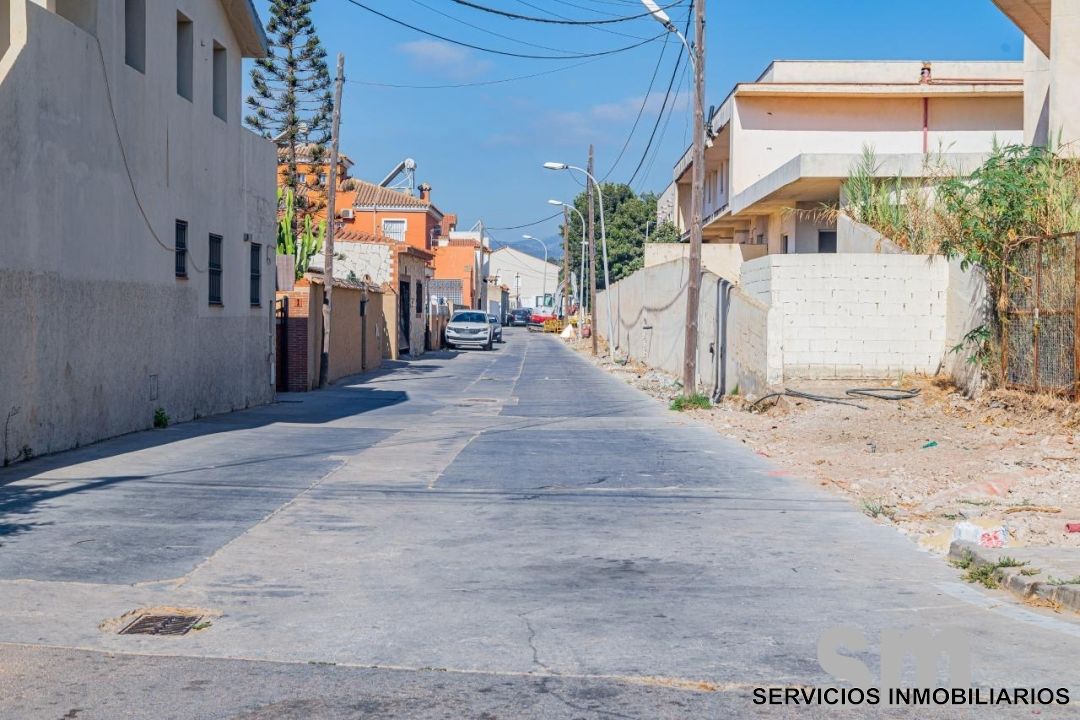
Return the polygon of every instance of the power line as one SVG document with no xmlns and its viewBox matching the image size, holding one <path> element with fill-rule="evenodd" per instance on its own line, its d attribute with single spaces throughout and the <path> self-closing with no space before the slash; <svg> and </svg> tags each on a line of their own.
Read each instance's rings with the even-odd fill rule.
<svg viewBox="0 0 1080 720">
<path fill-rule="evenodd" d="M 530 79 L 566 71 L 592 63 L 596 62 L 602 58 L 593 58 L 584 61 L 536 73 L 492 80 L 450 84 L 421 85 L 417 84 L 399 84 L 368 81 L 346 80 L 346 82 L 359 85 L 399 89 L 447 89 L 494 85 Z"/>
<path fill-rule="evenodd" d="M 485 229 L 492 230 L 516 230 L 534 226 L 563 215 L 561 210 L 554 214 L 536 221 L 521 225 L 509 227 L 491 227 Z"/>
<path fill-rule="evenodd" d="M 655 81 L 662 63 L 668 44 L 666 41 L 662 46 L 661 52 L 651 78 L 649 85 L 629 134 L 617 157 L 608 171 L 601 180 L 605 181 L 614 171 L 623 157 L 634 135 L 642 117 L 648 101 L 651 96 Z"/>
<path fill-rule="evenodd" d="M 550 24 L 573 25 L 596 25 L 620 23 L 651 16 L 651 11 L 634 15 L 600 20 L 577 20 L 557 18 L 547 18 L 522 15 L 485 6 L 466 0 L 451 0 L 452 2 L 481 11 L 513 19 Z M 682 0 L 677 1 L 661 8 L 668 9 L 680 5 Z"/>
<path fill-rule="evenodd" d="M 670 98 L 671 94 L 686 48 L 681 46 L 669 83 L 665 96 L 665 99 L 641 158 L 634 172 L 626 184 L 631 185 L 641 169 L 643 165 L 654 140 L 659 126 Z M 688 18 L 685 31 L 689 32 L 690 19 Z"/>
<path fill-rule="evenodd" d="M 489 48 L 472 44 L 457 40 L 417 27 L 367 6 L 357 0 L 345 0 L 348 2 L 366 11 L 396 24 L 428 36 L 453 44 L 488 53 L 511 57 L 544 60 L 571 60 L 606 56 L 631 50 L 664 37 L 666 32 L 656 36 L 628 46 L 598 52 L 562 55 L 541 55 L 517 53 Z"/>
<path fill-rule="evenodd" d="M 456 17 L 428 5 L 420 0 L 410 0 L 415 4 L 452 21 L 483 33 L 487 34 L 517 43 L 535 48 L 557 52 L 562 52 L 560 49 L 528 42 L 511 37 L 482 27 Z"/>
</svg>

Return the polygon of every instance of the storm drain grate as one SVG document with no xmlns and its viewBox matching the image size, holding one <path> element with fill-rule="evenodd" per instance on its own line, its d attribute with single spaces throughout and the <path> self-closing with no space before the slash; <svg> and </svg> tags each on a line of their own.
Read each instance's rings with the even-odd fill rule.
<svg viewBox="0 0 1080 720">
<path fill-rule="evenodd" d="M 120 631 L 120 634 L 137 634 L 174 636 L 187 634 L 201 620 L 201 616 L 185 615 L 144 615 L 139 617 Z"/>
</svg>

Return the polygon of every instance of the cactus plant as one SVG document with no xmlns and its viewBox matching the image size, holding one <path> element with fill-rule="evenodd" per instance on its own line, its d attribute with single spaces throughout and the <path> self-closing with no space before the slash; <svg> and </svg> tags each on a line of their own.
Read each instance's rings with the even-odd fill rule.
<svg viewBox="0 0 1080 720">
<path fill-rule="evenodd" d="M 277 231 L 277 246 L 279 254 L 291 255 L 296 259 L 295 266 L 296 279 L 301 279 L 309 267 L 311 258 L 322 250 L 325 235 L 326 223 L 321 221 L 316 228 L 311 215 L 304 215 L 303 226 L 294 238 L 291 231 L 294 225 L 296 214 L 295 194 L 291 189 L 285 190 L 279 188 L 277 194 L 279 209 L 279 219 Z"/>
</svg>

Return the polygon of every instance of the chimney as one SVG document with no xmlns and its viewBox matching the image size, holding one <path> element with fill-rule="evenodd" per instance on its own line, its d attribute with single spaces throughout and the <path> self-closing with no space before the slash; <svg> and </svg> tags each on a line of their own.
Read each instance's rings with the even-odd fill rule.
<svg viewBox="0 0 1080 720">
<path fill-rule="evenodd" d="M 418 187 L 421 201 L 430 202 L 431 194 L 431 186 L 427 183 L 423 183 Z"/>
</svg>

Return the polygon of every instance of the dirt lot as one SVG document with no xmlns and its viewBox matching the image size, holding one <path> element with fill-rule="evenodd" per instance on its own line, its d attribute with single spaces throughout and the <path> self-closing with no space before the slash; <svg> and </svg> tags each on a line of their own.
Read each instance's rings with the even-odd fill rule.
<svg viewBox="0 0 1080 720">
<path fill-rule="evenodd" d="M 795 476 L 813 481 L 843 494 L 868 514 L 893 525 L 930 549 L 944 554 L 957 531 L 985 545 L 1080 547 L 1080 533 L 1066 533 L 1066 522 L 1080 523 L 1080 407 L 1060 400 L 1008 391 L 992 391 L 970 401 L 943 379 L 907 375 L 885 386 L 918 389 L 917 398 L 899 401 L 849 397 L 867 409 L 785 397 L 765 411 L 766 402 L 749 411 L 753 398 L 729 398 L 711 409 L 685 411 L 729 437 L 746 444 Z M 680 393 L 676 379 L 640 365 L 619 366 L 601 359 L 593 362 L 666 403 Z M 846 389 L 874 384 L 848 381 L 791 384 L 793 389 L 842 398 Z M 583 353 L 585 345 L 574 343 Z"/>
</svg>

